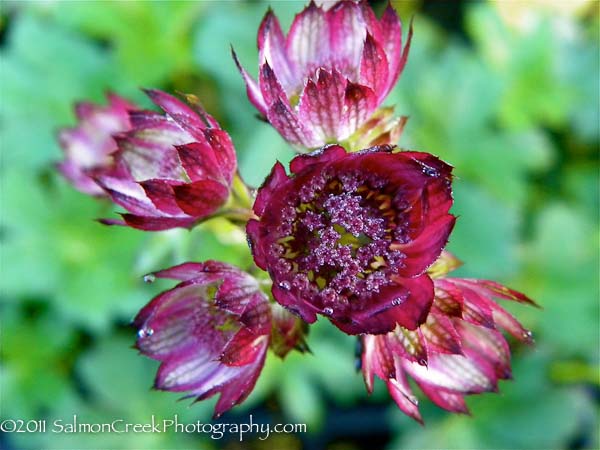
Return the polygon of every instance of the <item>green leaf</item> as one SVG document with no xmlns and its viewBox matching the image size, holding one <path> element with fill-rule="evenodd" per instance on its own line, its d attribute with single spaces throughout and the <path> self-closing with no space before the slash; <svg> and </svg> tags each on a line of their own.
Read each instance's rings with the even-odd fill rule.
<svg viewBox="0 0 600 450">
<path fill-rule="evenodd" d="M 104 90 L 117 86 L 122 86 L 122 81 L 109 54 L 81 36 L 65 31 L 51 22 L 23 11 L 16 16 L 9 31 L 7 42 L 0 52 L 0 81 L 3 87 L 3 97 L 0 103 L 0 119 L 3 123 L 1 139 L 4 151 L 4 166 L 38 168 L 59 157 L 58 146 L 55 139 L 57 126 L 69 123 L 72 116 L 71 108 L 73 101 L 83 99 L 100 99 Z"/>
<path fill-rule="evenodd" d="M 450 238 L 449 249 L 466 264 L 455 273 L 474 277 L 500 279 L 513 275 L 518 271 L 516 248 L 518 240 L 518 232 L 519 217 L 515 209 L 507 207 L 475 186 L 457 179 L 454 184 L 454 194 L 455 200 L 452 212 L 458 216 L 454 230 Z"/>
<path fill-rule="evenodd" d="M 4 240 L 0 255 L 1 260 L 11 262 L 5 266 L 1 284 L 3 294 L 14 301 L 25 296 L 36 296 L 51 300 L 65 317 L 91 328 L 104 328 L 114 319 L 120 317 L 126 320 L 133 316 L 136 310 L 148 301 L 152 290 L 144 286 L 140 275 L 133 272 L 135 254 L 145 237 L 141 232 L 123 227 L 108 227 L 100 224 L 94 220 L 111 214 L 112 207 L 77 192 L 63 182 L 54 183 L 30 177 L 29 173 L 11 170 L 4 174 L 2 189 L 1 215 L 4 219 Z"/>
<path fill-rule="evenodd" d="M 503 86 L 501 99 L 500 116 L 504 124 L 510 128 L 524 129 L 539 122 L 555 126 L 564 123 L 575 98 L 574 92 L 561 75 L 558 68 L 564 63 L 560 59 L 560 42 L 561 38 L 552 26 L 550 14 L 545 16 L 539 11 L 530 11 L 541 18 L 533 29 L 517 32 L 504 24 L 491 4 L 479 4 L 469 9 L 467 16 L 467 26 L 482 54 L 496 73 L 496 79 L 501 80 Z"/>
<path fill-rule="evenodd" d="M 305 376 L 304 370 L 294 370 L 293 366 L 298 366 L 304 362 L 300 363 L 293 360 L 304 359 L 306 355 L 301 355 L 297 353 L 292 353 L 287 358 L 287 366 L 284 372 L 280 373 L 280 377 L 281 388 L 279 392 L 279 396 L 282 406 L 292 421 L 296 423 L 305 423 L 310 428 L 318 427 L 322 422 L 325 412 L 323 400 L 322 396 L 318 390 L 313 378 Z"/>
<path fill-rule="evenodd" d="M 49 11 L 59 23 L 78 28 L 95 37 L 108 41 L 114 48 L 116 65 L 121 74 L 140 85 L 149 85 L 162 84 L 174 73 L 191 71 L 191 29 L 204 6 L 201 2 L 172 1 L 170 2 L 114 2 L 108 3 L 86 2 L 76 2 L 67 7 L 59 3 L 52 5 Z"/>
<path fill-rule="evenodd" d="M 71 358 L 70 353 L 73 349 L 75 342 L 75 334 L 72 328 L 60 326 L 62 317 L 49 313 L 32 319 L 14 306 L 5 305 L 2 309 L 2 364 L 0 380 L 0 390 L 4 407 L 2 413 L 3 418 L 39 419 L 47 412 L 56 411 L 62 401 L 75 395 L 73 387 L 69 381 Z"/>
<path fill-rule="evenodd" d="M 598 331 L 596 319 L 600 313 L 595 285 L 598 275 L 599 260 L 597 231 L 587 217 L 576 209 L 565 204 L 555 203 L 543 210 L 537 219 L 535 238 L 527 249 L 526 258 L 528 264 L 529 284 L 528 293 L 534 297 L 544 309 L 538 316 L 540 333 L 539 339 L 554 344 L 563 356 L 577 355 L 593 363 L 598 347 Z"/>
</svg>

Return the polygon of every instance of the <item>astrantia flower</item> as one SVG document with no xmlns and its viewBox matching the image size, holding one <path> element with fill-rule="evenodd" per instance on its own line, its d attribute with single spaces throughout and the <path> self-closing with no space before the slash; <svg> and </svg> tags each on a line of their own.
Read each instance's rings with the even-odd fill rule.
<svg viewBox="0 0 600 450">
<path fill-rule="evenodd" d="M 247 230 L 255 261 L 259 267 L 268 271 L 273 281 L 272 293 L 278 302 L 310 323 L 316 321 L 316 314 L 324 314 L 345 333 L 383 333 L 393 330 L 399 324 L 409 329 L 415 329 L 425 320 L 433 299 L 433 282 L 425 271 L 436 259 L 445 245 L 455 220 L 448 212 L 452 204 L 451 187 L 451 167 L 430 154 L 413 152 L 392 153 L 392 147 L 377 147 L 357 153 L 347 153 L 341 146 L 333 145 L 309 155 L 299 155 L 290 163 L 291 175 L 287 176 L 282 165 L 277 163 L 257 195 L 253 210 L 259 218 L 248 221 Z"/>
<path fill-rule="evenodd" d="M 258 31 L 259 67 L 258 84 L 242 67 L 233 55 L 246 83 L 249 99 L 258 110 L 279 132 L 287 141 L 299 147 L 316 148 L 331 142 L 345 141 L 367 122 L 393 87 L 406 63 L 411 37 L 410 30 L 407 43 L 403 50 L 401 24 L 393 8 L 389 4 L 381 19 L 377 18 L 366 1 L 358 2 L 343 0 L 325 9 L 312 2 L 294 19 L 288 35 L 284 36 L 277 18 L 269 9 Z M 392 121 L 389 117 L 379 137 L 366 145 L 393 143 L 402 126 L 400 120 Z M 364 136 L 369 130 L 362 129 L 360 136 Z"/>
<path fill-rule="evenodd" d="M 161 230 L 176 227 L 189 227 L 218 210 L 227 201 L 237 164 L 234 147 L 229 136 L 211 116 L 194 103 L 187 104 L 161 91 L 151 90 L 146 92 L 154 103 L 165 111 L 165 115 L 150 111 L 137 111 L 130 114 L 131 130 L 116 137 L 118 149 L 113 155 L 115 162 L 113 167 L 95 172 L 95 180 L 111 196 L 113 201 L 126 209 L 130 214 L 122 214 L 125 224 L 145 230 Z M 109 220 L 105 223 L 123 223 Z"/>
<path fill-rule="evenodd" d="M 187 397 L 196 397 L 199 401 L 220 392 L 220 397 L 215 407 L 215 418 L 243 401 L 251 392 L 263 367 L 271 333 L 271 316 L 269 303 L 265 294 L 260 291 L 258 283 L 252 276 L 228 264 L 212 261 L 202 263 L 187 263 L 153 274 L 157 277 L 174 279 L 182 281 L 176 287 L 157 296 L 139 312 L 133 323 L 138 329 L 137 348 L 146 355 L 162 362 L 154 383 L 157 389 L 187 393 Z"/>
<path fill-rule="evenodd" d="M 112 135 L 126 131 L 130 128 L 129 112 L 137 109 L 133 104 L 114 94 L 107 94 L 108 103 L 105 107 L 86 102 L 78 103 L 75 107 L 75 111 L 78 121 L 77 127 L 61 130 L 59 134 L 59 142 L 65 154 L 65 159 L 57 165 L 59 171 L 81 192 L 92 195 L 105 195 L 105 191 L 86 173 L 91 169 L 106 167 L 112 164 L 111 154 L 118 148 Z"/>
<path fill-rule="evenodd" d="M 372 392 L 374 374 L 385 382 L 392 397 L 403 412 L 422 423 L 417 400 L 408 384 L 407 375 L 413 378 L 425 395 L 440 407 L 452 412 L 468 413 L 464 397 L 468 395 L 497 390 L 498 380 L 511 378 L 510 349 L 501 329 L 523 342 L 532 342 L 531 335 L 512 315 L 498 305 L 492 298 L 500 298 L 530 304 L 535 304 L 524 295 L 492 281 L 456 278 L 435 278 L 435 298 L 430 312 L 425 323 L 415 330 L 409 330 L 400 326 L 390 333 L 383 335 L 367 335 L 363 337 L 362 368 L 368 391 Z M 450 270 L 456 261 L 446 252 L 442 259 L 441 265 L 450 263 Z"/>
</svg>

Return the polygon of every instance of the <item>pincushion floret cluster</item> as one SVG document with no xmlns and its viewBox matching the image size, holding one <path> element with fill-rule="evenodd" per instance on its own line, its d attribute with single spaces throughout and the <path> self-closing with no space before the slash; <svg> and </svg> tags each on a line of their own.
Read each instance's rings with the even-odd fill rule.
<svg viewBox="0 0 600 450">
<path fill-rule="evenodd" d="M 456 218 L 452 213 L 452 166 L 430 153 L 400 150 L 396 144 L 407 117 L 394 118 L 393 107 L 381 106 L 405 67 L 412 37 L 412 25 L 403 46 L 401 22 L 390 4 L 379 19 L 366 1 L 345 0 L 318 5 L 312 1 L 295 18 L 286 35 L 270 8 L 259 27 L 257 43 L 259 53 L 257 82 L 232 52 L 253 106 L 298 153 L 287 170 L 278 161 L 257 191 L 246 185 L 238 173 L 235 149 L 230 137 L 193 95 L 179 97 L 154 89 L 144 91 L 160 111 L 145 110 L 111 92 L 106 107 L 83 102 L 76 106 L 77 126 L 62 131 L 58 137 L 66 158 L 57 167 L 73 187 L 89 195 L 107 198 L 126 210 L 119 219 L 101 219 L 102 223 L 152 231 L 192 227 L 218 216 L 244 228 L 255 265 L 242 269 L 220 261 L 186 262 L 148 276 L 178 280 L 178 284 L 152 299 L 132 321 L 138 332 L 136 346 L 140 352 L 161 362 L 154 385 L 157 389 L 180 392 L 199 400 L 218 394 L 215 418 L 242 402 L 252 391 L 270 351 L 282 358 L 292 351 L 306 352 L 308 328 L 320 317 L 361 342 L 360 364 L 369 393 L 374 389 L 374 377 L 382 379 L 401 411 L 422 423 L 417 400 L 408 381 L 409 376 L 431 401 L 450 412 L 467 413 L 465 396 L 497 389 L 499 380 L 511 377 L 510 350 L 503 331 L 524 342 L 532 342 L 531 333 L 493 299 L 497 298 L 535 305 L 528 297 L 493 281 L 448 276 L 461 262 L 446 250 Z"/>
</svg>

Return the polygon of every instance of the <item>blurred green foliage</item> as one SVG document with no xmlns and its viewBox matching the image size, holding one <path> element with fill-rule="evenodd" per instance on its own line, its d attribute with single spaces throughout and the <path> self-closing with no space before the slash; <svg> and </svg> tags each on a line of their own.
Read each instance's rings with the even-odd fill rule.
<svg viewBox="0 0 600 450">
<path fill-rule="evenodd" d="M 400 414 L 380 382 L 369 399 L 354 366 L 354 341 L 323 321 L 312 327 L 309 342 L 313 355 L 292 354 L 283 362 L 271 357 L 249 401 L 224 417 L 244 419 L 251 411 L 266 420 L 308 423 L 309 434 L 269 441 L 286 448 L 389 448 L 521 449 L 598 448 L 599 348 L 598 247 L 599 43 L 598 3 L 528 2 L 445 4 L 452 15 L 462 12 L 459 22 L 449 25 L 427 3 L 393 2 L 404 19 L 415 13 L 415 35 L 408 66 L 387 103 L 411 117 L 399 145 L 438 154 L 456 167 L 454 212 L 460 216 L 449 247 L 465 262 L 461 275 L 496 279 L 533 296 L 544 309 L 512 308 L 536 336 L 536 348 L 515 347 L 514 382 L 501 384 L 502 393 L 468 399 L 474 417 L 452 416 L 423 400 L 424 429 Z M 218 221 L 190 232 L 178 230 L 153 234 L 102 226 L 93 219 L 111 215 L 115 207 L 74 192 L 52 169 L 61 154 L 54 137 L 57 128 L 75 123 L 71 105 L 78 99 L 102 100 L 103 91 L 111 90 L 147 105 L 137 88 L 143 86 L 195 93 L 231 134 L 238 150 L 242 173 L 251 184 L 259 185 L 276 159 L 287 162 L 293 154 L 276 132 L 256 118 L 228 51 L 232 43 L 246 67 L 256 65 L 255 33 L 267 2 L 172 2 L 137 2 L 3 3 L 1 15 L 0 80 L 1 181 L 0 388 L 0 418 L 67 419 L 77 412 L 80 420 L 101 423 L 120 418 L 144 423 L 152 414 L 165 419 L 179 413 L 181 422 L 209 421 L 214 400 L 189 406 L 175 394 L 150 391 L 157 364 L 131 350 L 135 331 L 126 326 L 137 310 L 168 283 L 142 284 L 143 273 L 184 261 L 214 258 L 245 266 L 251 261 L 243 236 Z M 1 448 L 245 448 L 197 434 L 16 434 L 0 436 Z M 271 2 L 286 28 L 303 3 Z M 366 416 L 382 412 L 383 428 L 374 429 Z M 251 448 L 275 448 L 255 439 Z"/>
</svg>

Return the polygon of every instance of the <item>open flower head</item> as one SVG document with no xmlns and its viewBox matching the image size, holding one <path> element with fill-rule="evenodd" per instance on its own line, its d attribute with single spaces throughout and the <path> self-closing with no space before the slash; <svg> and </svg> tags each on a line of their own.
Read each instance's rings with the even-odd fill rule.
<svg viewBox="0 0 600 450">
<path fill-rule="evenodd" d="M 260 291 L 258 282 L 252 276 L 230 265 L 214 261 L 202 263 L 187 263 L 153 274 L 157 277 L 175 279 L 181 281 L 176 287 L 157 296 L 139 312 L 133 323 L 138 329 L 137 348 L 146 355 L 162 362 L 156 377 L 155 384 L 156 389 L 187 393 L 186 397 L 195 397 L 199 401 L 220 392 L 220 397 L 215 407 L 215 418 L 243 401 L 251 392 L 262 369 L 269 344 L 271 329 L 271 315 L 269 303 L 265 294 Z"/>
<path fill-rule="evenodd" d="M 155 90 L 147 90 L 152 101 L 164 111 L 165 115 L 150 111 L 135 111 L 130 113 L 131 130 L 116 136 L 118 150 L 113 154 L 115 162 L 112 167 L 95 171 L 95 180 L 111 197 L 113 201 L 129 211 L 122 215 L 124 222 L 109 220 L 104 221 L 110 224 L 124 224 L 145 230 L 161 230 L 176 227 L 189 227 L 214 213 L 227 201 L 237 165 L 235 151 L 229 135 L 220 128 L 219 124 L 194 101 L 187 103 L 163 92 Z"/>
<path fill-rule="evenodd" d="M 258 193 L 253 210 L 259 218 L 248 221 L 247 230 L 255 261 L 259 267 L 268 271 L 273 281 L 272 293 L 278 302 L 310 323 L 315 322 L 317 314 L 325 315 L 339 328 L 349 334 L 368 333 L 383 333 L 393 330 L 397 323 L 412 331 L 425 321 L 433 298 L 433 284 L 426 270 L 436 259 L 446 244 L 455 219 L 448 211 L 452 205 L 451 184 L 451 167 L 430 154 L 414 152 L 393 153 L 393 147 L 376 147 L 356 153 L 347 153 L 341 146 L 333 145 L 309 155 L 299 155 L 290 163 L 291 175 L 287 175 L 282 165 L 277 163 Z"/>
<path fill-rule="evenodd" d="M 521 341 L 532 343 L 531 333 L 492 299 L 497 298 L 535 305 L 532 301 L 524 295 L 492 281 L 460 278 L 435 278 L 435 299 L 425 322 L 414 331 L 400 326 L 388 334 L 363 336 L 362 368 L 368 391 L 372 392 L 374 375 L 383 380 L 396 403 L 403 412 L 422 423 L 417 400 L 408 382 L 408 376 L 412 377 L 418 386 L 429 399 L 442 408 L 455 413 L 469 413 L 464 396 L 498 390 L 498 380 L 511 378 L 510 350 L 502 330 Z M 456 260 L 449 254 L 445 252 L 433 269 L 438 271 L 456 266 Z"/>
<path fill-rule="evenodd" d="M 97 196 L 106 195 L 100 186 L 89 176 L 88 170 L 109 167 L 112 163 L 112 153 L 117 150 L 117 145 L 112 136 L 130 129 L 129 112 L 135 110 L 136 106 L 115 94 L 107 94 L 108 103 L 105 107 L 86 102 L 76 103 L 75 112 L 78 122 L 76 127 L 63 129 L 59 133 L 59 142 L 64 154 L 64 160 L 57 165 L 58 169 L 63 175 L 75 188 L 84 193 Z"/>
<path fill-rule="evenodd" d="M 370 133 L 364 126 L 394 86 L 406 63 L 411 37 L 410 30 L 406 46 L 402 48 L 402 32 L 400 20 L 390 4 L 379 20 L 366 1 L 342 0 L 325 8 L 312 2 L 294 19 L 288 34 L 284 35 L 277 18 L 270 9 L 260 25 L 257 42 L 259 50 L 259 71 L 258 82 L 253 79 L 234 57 L 245 81 L 249 99 L 257 109 L 289 143 L 301 148 L 316 148 L 328 143 L 345 141 L 363 126 L 361 136 Z M 374 136 L 371 145 L 393 143 L 403 125 L 402 121 L 388 119 L 384 125 L 379 124 L 381 137 Z"/>
</svg>

